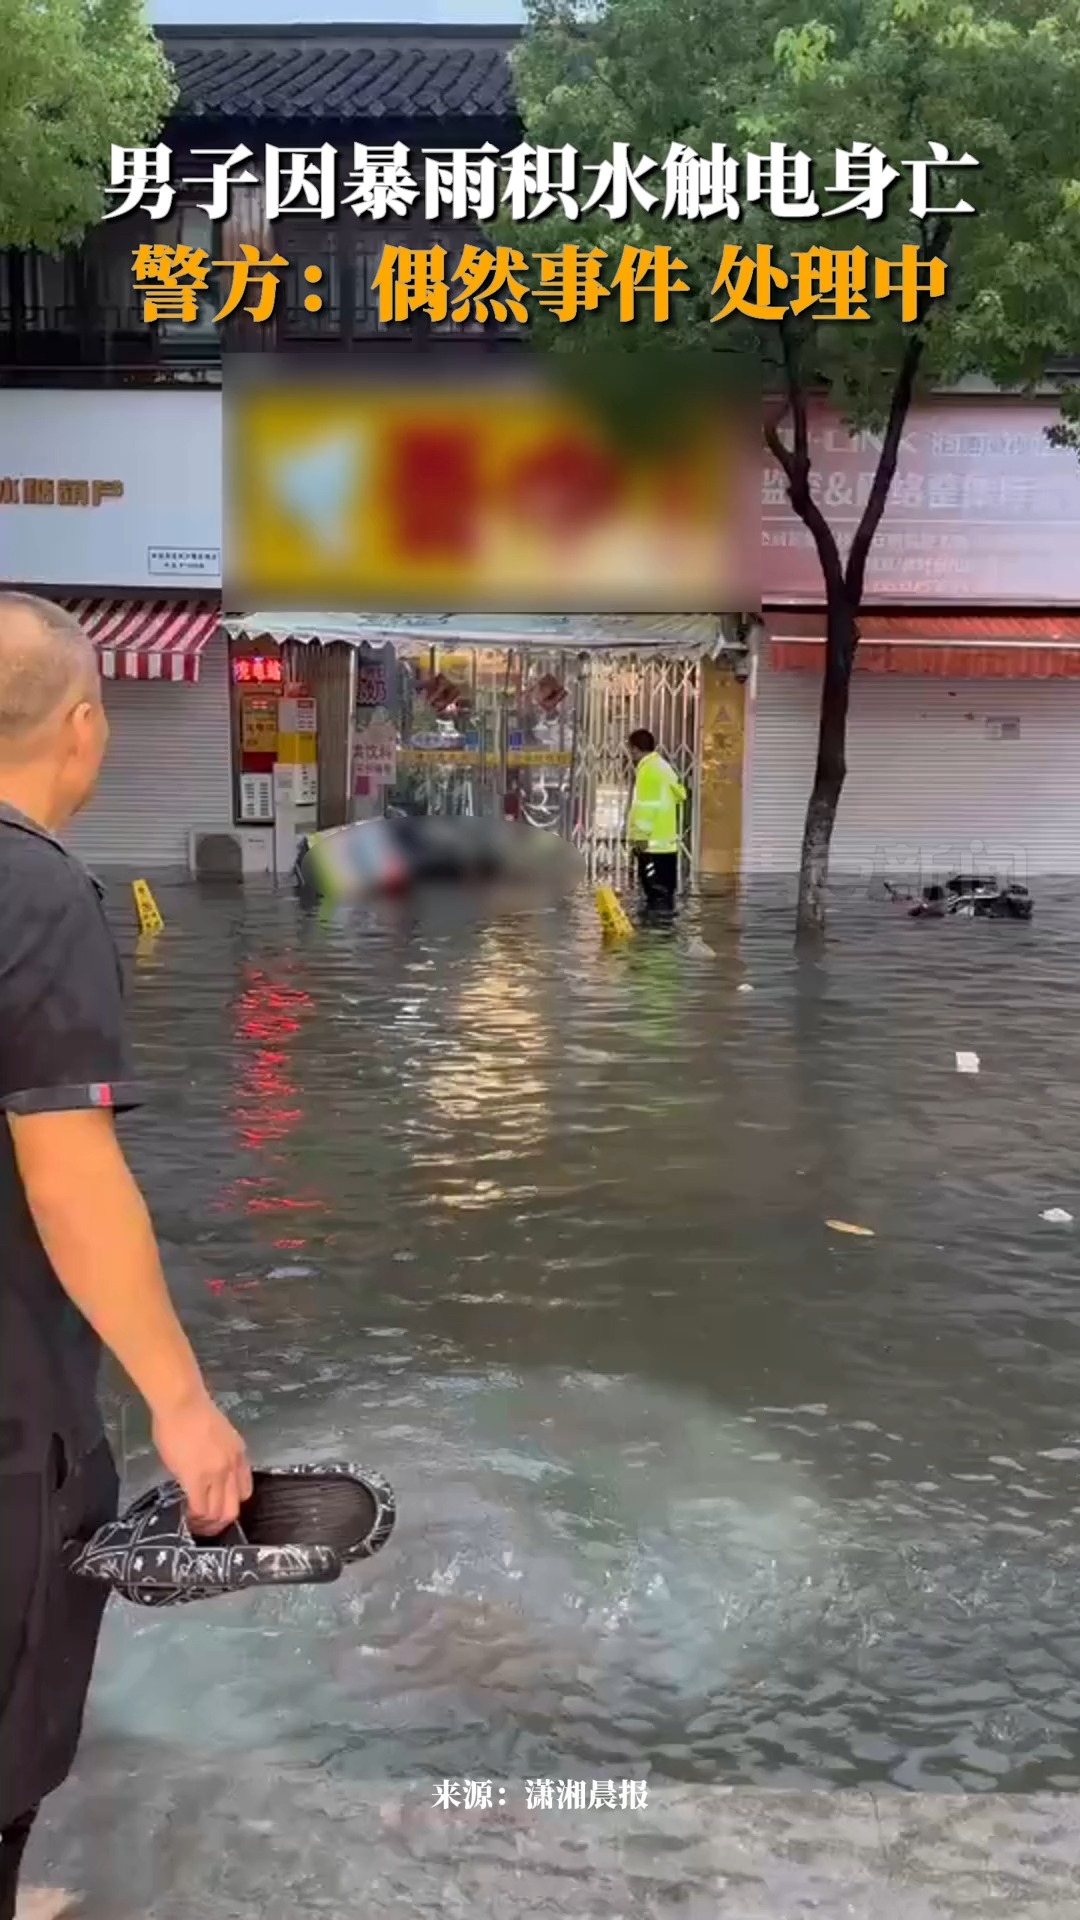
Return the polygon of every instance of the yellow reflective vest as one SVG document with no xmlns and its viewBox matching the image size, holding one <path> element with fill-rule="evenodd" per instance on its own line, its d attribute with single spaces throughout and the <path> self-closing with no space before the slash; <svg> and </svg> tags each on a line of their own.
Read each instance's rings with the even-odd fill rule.
<svg viewBox="0 0 1080 1920">
<path fill-rule="evenodd" d="M 628 824 L 628 838 L 632 844 L 641 844 L 654 853 L 677 852 L 679 845 L 680 808 L 686 797 L 686 791 L 672 767 L 659 752 L 653 751 L 643 757 L 637 765 Z"/>
</svg>

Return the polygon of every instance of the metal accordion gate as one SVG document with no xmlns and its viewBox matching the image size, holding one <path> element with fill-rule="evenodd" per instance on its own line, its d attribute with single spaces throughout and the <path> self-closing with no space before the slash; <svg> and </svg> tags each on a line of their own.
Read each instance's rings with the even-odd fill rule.
<svg viewBox="0 0 1080 1920">
<path fill-rule="evenodd" d="M 576 679 L 570 795 L 570 837 L 584 856 L 590 881 L 625 885 L 630 873 L 625 828 L 632 778 L 627 743 L 631 731 L 647 727 L 687 788 L 688 799 L 683 811 L 680 856 L 681 877 L 684 882 L 697 871 L 698 861 L 701 737 L 701 660 L 658 652 L 623 654 L 595 651 L 580 656 Z"/>
</svg>

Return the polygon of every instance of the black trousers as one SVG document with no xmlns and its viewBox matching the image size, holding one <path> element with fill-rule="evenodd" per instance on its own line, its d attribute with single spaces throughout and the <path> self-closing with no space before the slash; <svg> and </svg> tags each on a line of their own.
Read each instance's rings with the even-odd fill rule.
<svg viewBox="0 0 1080 1920">
<path fill-rule="evenodd" d="M 0 1832 L 0 1920 L 15 1920 L 19 1873 L 23 1856 L 36 1816 L 35 1810 L 25 1814 Z"/>
<path fill-rule="evenodd" d="M 637 856 L 639 880 L 647 907 L 669 912 L 674 909 L 678 885 L 678 853 L 660 853 L 639 850 Z"/>
<path fill-rule="evenodd" d="M 69 1573 L 65 1561 L 65 1544 L 86 1538 L 117 1513 L 118 1482 L 111 1454 L 105 1442 L 83 1458 L 67 1464 L 58 1443 L 42 1446 L 45 1457 L 39 1472 L 0 1474 L 0 1920 L 11 1920 L 20 1865 L 37 1807 L 66 1777 L 77 1750 L 108 1587 Z"/>
</svg>

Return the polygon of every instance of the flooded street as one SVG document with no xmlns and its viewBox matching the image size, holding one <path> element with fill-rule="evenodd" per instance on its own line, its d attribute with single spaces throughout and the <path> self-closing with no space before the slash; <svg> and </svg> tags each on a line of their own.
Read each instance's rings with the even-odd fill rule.
<svg viewBox="0 0 1080 1920">
<path fill-rule="evenodd" d="M 376 914 L 306 915 L 290 898 L 161 888 L 166 933 L 147 952 L 127 941 L 139 1068 L 154 1104 L 126 1128 L 196 1342 L 258 1462 L 350 1456 L 385 1472 L 399 1498 L 398 1529 L 382 1557 L 333 1586 L 154 1614 L 112 1607 L 78 1777 L 57 1803 L 52 1857 L 97 1899 L 118 1883 L 145 1913 L 151 1898 L 190 1873 L 193 1891 L 154 1913 L 427 1912 L 429 1894 L 351 1837 L 361 1806 L 389 1832 L 421 1820 L 442 1780 L 491 1782 L 517 1808 L 517 1840 L 443 1813 L 430 1910 L 454 1911 L 451 1825 L 543 1850 L 524 1783 L 537 1777 L 648 1779 L 651 1807 L 716 1788 L 1050 1794 L 1080 1788 L 1080 1231 L 1040 1220 L 1062 1206 L 1080 1217 L 1079 899 L 1041 887 L 1031 925 L 899 920 L 857 898 L 839 905 L 827 956 L 798 967 L 788 904 L 705 901 L 676 934 L 605 951 L 588 898 L 558 910 L 495 912 L 457 894 Z M 151 1471 L 144 1429 L 131 1409 L 116 1412 L 132 1484 Z M 715 1913 L 715 1867 L 698 1884 L 684 1862 L 680 1913 Z M 586 1910 L 665 1913 L 626 1884 Z M 596 1813 L 649 1851 L 651 1813 Z M 520 1910 L 585 1913 L 568 1885 Z M 127 1839 L 87 1844 L 125 1805 Z M 956 1073 L 956 1050 L 976 1050 L 978 1077 Z"/>
</svg>

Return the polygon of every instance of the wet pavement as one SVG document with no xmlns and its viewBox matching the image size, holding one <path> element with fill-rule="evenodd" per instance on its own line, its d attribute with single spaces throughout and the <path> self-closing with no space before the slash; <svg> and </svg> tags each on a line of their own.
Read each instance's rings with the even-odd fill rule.
<svg viewBox="0 0 1080 1920">
<path fill-rule="evenodd" d="M 803 1915 L 1066 1914 L 1080 1864 L 1080 1495 L 1080 1233 L 1039 1219 L 1054 1205 L 1080 1216 L 1075 972 L 1080 898 L 1042 884 L 1032 925 L 912 922 L 855 894 L 840 904 L 827 956 L 796 964 L 785 898 L 705 902 L 684 928 L 605 951 L 587 898 L 554 911 L 504 910 L 458 895 L 361 916 L 306 915 L 287 897 L 161 888 L 166 934 L 132 958 L 131 1007 L 141 1072 L 159 1096 L 126 1134 L 157 1219 L 172 1282 L 216 1385 L 262 1460 L 354 1456 L 386 1472 L 399 1493 L 400 1526 L 382 1558 L 334 1586 L 155 1615 L 111 1611 L 79 1773 L 57 1802 L 34 1864 L 88 1894 L 87 1920 L 295 1914 Z M 125 1407 L 115 1417 L 132 1485 L 150 1470 L 141 1415 Z M 957 1050 L 980 1054 L 979 1076 L 957 1074 Z M 836 1233 L 834 1219 L 870 1227 L 874 1238 Z"/>
</svg>

